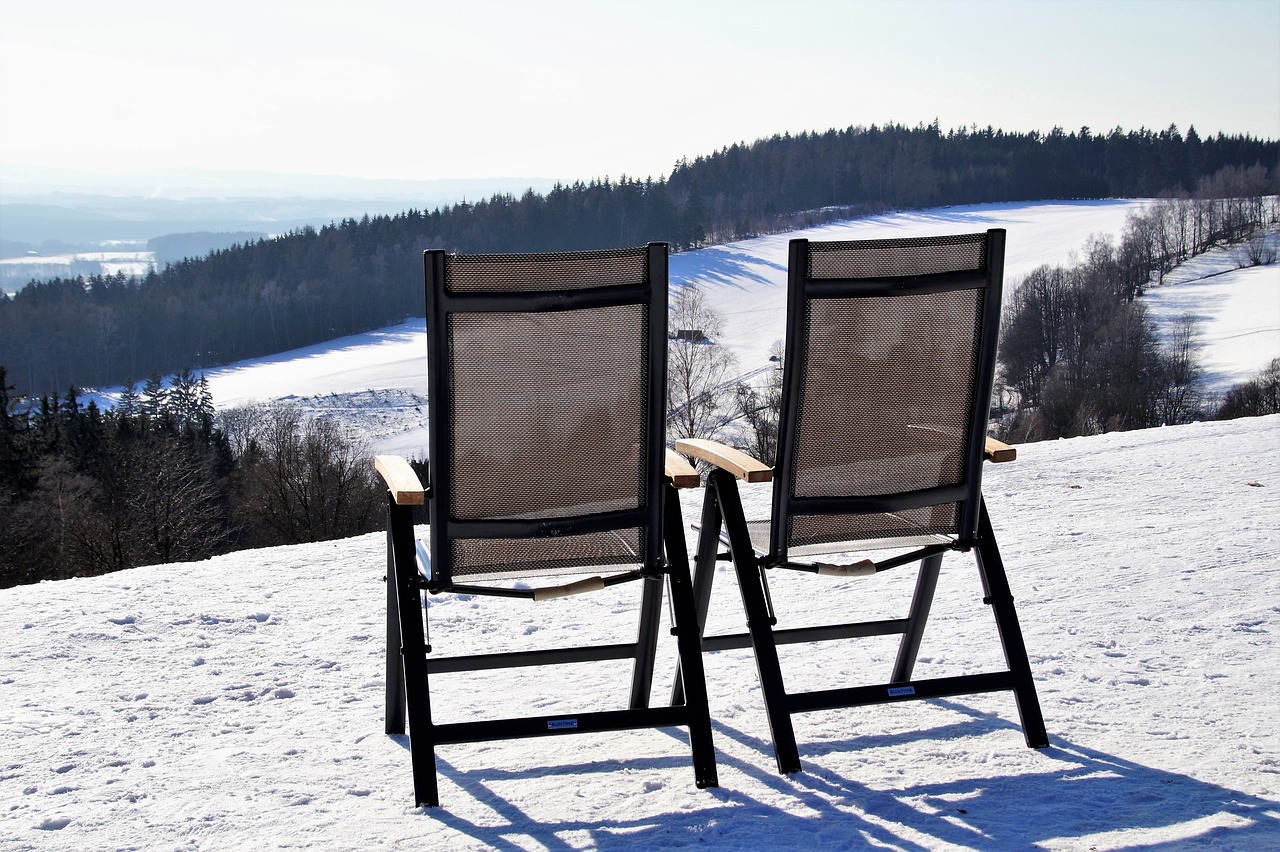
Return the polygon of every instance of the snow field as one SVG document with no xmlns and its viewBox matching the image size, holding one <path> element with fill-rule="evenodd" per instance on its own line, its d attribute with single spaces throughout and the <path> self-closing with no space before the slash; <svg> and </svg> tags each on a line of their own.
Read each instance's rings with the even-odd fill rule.
<svg viewBox="0 0 1280 852">
<path fill-rule="evenodd" d="M 1279 689 L 1280 573 L 1280 415 L 1026 445 L 1015 463 L 987 466 L 985 487 L 1019 612 L 1053 746 L 1039 751 L 1025 748 L 1011 694 L 997 694 L 808 714 L 796 719 L 804 773 L 777 776 L 749 651 L 705 655 L 721 788 L 697 791 L 682 730 L 631 732 L 443 747 L 440 751 L 442 809 L 413 809 L 407 742 L 383 735 L 384 538 L 381 534 L 0 590 L 0 850 L 306 848 L 613 849 L 703 845 L 719 849 L 888 847 L 942 849 L 1280 848 L 1280 722 L 1273 698 Z M 635 589 L 625 586 L 544 604 L 454 598 L 431 607 L 432 640 L 440 653 L 598 641 L 634 631 Z M 617 707 L 625 701 L 627 668 L 576 667 L 569 688 L 553 692 L 525 671 L 437 677 L 437 719 L 501 715 L 523 709 Z M 916 672 L 922 678 L 998 666 L 1000 653 L 969 557 L 949 555 Z M 910 568 L 869 579 L 774 578 L 771 589 L 786 625 L 904 612 L 913 578 Z M 892 662 L 893 642 L 851 640 L 811 650 L 783 647 L 784 674 L 794 689 L 882 679 Z M 712 598 L 711 631 L 743 628 L 731 571 L 721 564 Z M 664 630 L 653 700 L 665 696 L 674 656 Z M 696 518 L 700 494 L 685 492 L 684 517 Z M 768 494 L 757 488 L 746 500 L 749 511 L 763 509 Z"/>
</svg>

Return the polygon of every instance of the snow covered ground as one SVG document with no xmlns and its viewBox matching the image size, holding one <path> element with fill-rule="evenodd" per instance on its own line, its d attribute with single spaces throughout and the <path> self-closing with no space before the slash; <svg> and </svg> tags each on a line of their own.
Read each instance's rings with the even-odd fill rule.
<svg viewBox="0 0 1280 852">
<path fill-rule="evenodd" d="M 706 656 L 721 787 L 697 791 L 682 730 L 634 732 L 445 747 L 440 751 L 442 809 L 413 809 L 407 741 L 382 734 L 384 557 L 382 536 L 233 554 L 194 564 L 159 566 L 0 591 L 0 850 L 169 849 L 647 849 L 692 846 L 720 849 L 1278 849 L 1280 839 L 1280 415 L 1027 445 L 1016 463 L 988 466 L 985 489 L 1010 575 L 1052 743 L 1043 751 L 1026 749 L 1008 693 L 812 714 L 796 719 L 804 773 L 777 776 L 749 651 Z M 550 645 L 634 630 L 634 588 L 626 587 L 543 604 L 455 599 L 432 608 L 433 641 L 440 650 Z M 917 671 L 922 677 L 968 672 L 996 664 L 999 646 L 969 558 L 950 556 Z M 786 625 L 814 618 L 903 611 L 913 572 L 864 579 L 776 578 L 772 591 Z M 532 685 L 533 672 L 440 677 L 437 719 L 458 719 L 505 709 L 565 707 L 563 695 Z M 793 687 L 885 676 L 892 663 L 892 642 L 863 640 L 811 652 L 785 647 L 783 665 Z M 626 691 L 626 668 L 575 671 L 570 694 L 596 707 L 621 707 Z M 713 598 L 712 629 L 739 629 L 742 621 L 731 574 L 722 566 Z M 672 659 L 665 631 L 658 672 L 670 672 Z M 687 493 L 685 517 L 696 516 L 697 493 Z"/>
<path fill-rule="evenodd" d="M 1238 248 L 1217 250 L 1195 258 L 1174 270 L 1162 285 L 1150 289 L 1144 298 L 1151 315 L 1161 328 L 1174 328 L 1181 318 L 1189 316 L 1195 321 L 1200 345 L 1199 349 L 1206 385 L 1213 391 L 1221 392 L 1234 384 L 1251 379 L 1274 358 L 1280 357 L 1280 265 L 1238 268 Z M 1269 236 L 1273 245 L 1280 240 L 1280 234 L 1274 232 Z"/>
<path fill-rule="evenodd" d="M 710 303 L 726 316 L 726 329 L 720 341 L 735 351 L 741 374 L 766 366 L 770 346 L 784 334 L 787 242 L 796 235 L 817 239 L 856 239 L 972 232 L 998 226 L 1007 229 L 1006 287 L 1013 287 L 1024 274 L 1043 264 L 1070 263 L 1092 234 L 1111 234 L 1118 240 L 1128 214 L 1142 209 L 1147 202 L 1106 200 L 975 205 L 898 213 L 825 225 L 799 232 L 763 237 L 671 256 L 671 286 L 695 285 L 706 288 Z M 426 401 L 424 320 L 414 319 L 400 325 L 208 371 L 214 402 L 222 408 L 284 397 L 311 411 L 339 417 L 367 437 L 378 451 L 425 458 L 426 438 L 423 414 Z M 1252 377 L 1273 358 L 1280 357 L 1280 265 L 1238 271 L 1231 252 L 1221 251 L 1201 257 L 1180 269 L 1147 297 L 1159 322 L 1173 321 L 1188 311 L 1197 316 L 1209 392 L 1221 392 L 1234 383 Z M 115 393 L 99 394 L 100 404 L 112 404 Z"/>
</svg>

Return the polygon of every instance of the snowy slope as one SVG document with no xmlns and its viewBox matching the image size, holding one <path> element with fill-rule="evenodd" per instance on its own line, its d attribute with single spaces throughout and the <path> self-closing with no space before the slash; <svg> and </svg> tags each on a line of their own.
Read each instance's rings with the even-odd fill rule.
<svg viewBox="0 0 1280 852">
<path fill-rule="evenodd" d="M 979 205 L 899 213 L 831 224 L 794 233 L 763 237 L 671 256 L 671 286 L 705 286 L 710 302 L 727 317 L 722 341 L 736 352 L 742 374 L 766 365 L 770 346 L 784 334 L 787 241 L 801 235 L 814 239 L 856 239 L 971 232 L 997 226 L 1008 230 L 1006 278 L 1009 288 L 1036 266 L 1069 262 L 1092 234 L 1119 235 L 1129 214 L 1144 207 L 1144 201 L 1078 201 Z M 423 415 L 426 398 L 424 321 L 416 318 L 397 326 L 208 371 L 214 401 L 220 408 L 286 397 L 312 410 L 341 417 L 367 436 L 378 451 L 425 457 L 426 440 Z M 1202 351 L 1211 393 L 1252 376 L 1280 352 L 1280 265 L 1240 271 L 1228 252 L 1218 252 L 1191 262 L 1148 296 L 1157 319 L 1169 322 L 1190 311 L 1200 319 Z M 115 393 L 99 394 L 100 404 L 111 404 Z"/>
<path fill-rule="evenodd" d="M 1183 317 L 1193 317 L 1198 331 L 1199 349 L 1206 386 L 1212 391 L 1221 392 L 1234 384 L 1254 378 L 1272 359 L 1280 358 L 1280 265 L 1237 268 L 1234 249 L 1220 249 L 1191 260 L 1174 271 L 1161 286 L 1150 289 L 1144 298 L 1151 315 L 1161 328 L 1172 328 Z M 1272 233 L 1271 240 L 1280 240 L 1280 234 Z"/>
<path fill-rule="evenodd" d="M 727 328 L 722 342 L 735 349 L 744 370 L 766 363 L 769 346 L 785 332 L 787 242 L 797 237 L 819 240 L 875 239 L 970 233 L 997 227 L 1008 230 L 1005 277 L 1011 283 L 1040 265 L 1067 263 L 1092 234 L 1113 234 L 1118 239 L 1129 214 L 1143 209 L 1147 202 L 1104 200 L 970 205 L 899 213 L 834 223 L 787 234 L 773 235 L 672 256 L 670 265 L 672 285 L 689 284 L 708 287 L 711 303 L 727 315 Z"/>
<path fill-rule="evenodd" d="M 776 776 L 749 651 L 706 656 L 721 788 L 697 791 L 682 732 L 633 732 L 442 748 L 442 809 L 413 810 L 407 743 L 382 735 L 384 557 L 382 536 L 234 554 L 200 563 L 154 567 L 0 591 L 0 850 L 169 849 L 647 849 L 697 845 L 719 849 L 955 849 L 1280 848 L 1280 415 L 1027 445 L 1014 464 L 989 466 L 985 488 L 1007 562 L 1053 747 L 1026 749 L 1007 693 L 798 717 L 803 774 Z M 433 608 L 433 641 L 442 650 L 552 644 L 604 637 L 617 616 L 623 636 L 634 629 L 634 589 L 616 589 L 546 604 L 457 600 Z M 922 677 L 978 670 L 1000 655 L 970 560 L 951 556 L 917 670 Z M 783 617 L 806 605 L 826 617 L 901 611 L 913 578 L 909 569 L 872 579 L 775 579 L 772 589 Z M 529 683 L 530 673 L 500 672 L 440 681 L 439 719 L 494 712 L 497 695 L 519 707 L 561 707 L 562 699 Z M 892 664 L 890 644 L 865 640 L 807 655 L 794 645 L 783 652 L 791 686 L 815 685 L 820 677 L 882 677 Z M 602 673 L 579 669 L 572 691 L 601 706 L 622 706 L 626 668 Z M 736 590 L 722 565 L 713 599 L 712 629 L 741 627 Z M 658 672 L 671 671 L 666 631 Z M 688 494 L 685 517 L 696 515 L 697 494 Z"/>
</svg>

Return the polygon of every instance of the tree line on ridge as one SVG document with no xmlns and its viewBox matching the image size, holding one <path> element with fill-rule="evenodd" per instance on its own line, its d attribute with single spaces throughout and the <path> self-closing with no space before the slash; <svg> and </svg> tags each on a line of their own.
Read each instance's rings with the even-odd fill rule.
<svg viewBox="0 0 1280 852">
<path fill-rule="evenodd" d="M 140 278 L 96 276 L 33 282 L 15 295 L 0 299 L 0 358 L 18 395 L 33 397 L 76 386 L 97 387 L 134 382 L 151 373 L 211 367 L 385 326 L 422 312 L 421 251 L 432 247 L 473 253 L 572 250 L 666 241 L 678 250 L 890 209 L 999 201 L 1204 194 L 1225 174 L 1245 176 L 1249 195 L 1276 193 L 1280 142 L 1246 136 L 1200 136 L 1193 130 L 1139 131 L 1019 133 L 973 128 L 942 132 L 936 123 L 914 127 L 886 125 L 771 137 L 677 163 L 668 177 L 602 179 L 558 185 L 544 195 L 533 192 L 336 223 L 236 245 L 198 258 L 186 258 Z"/>
</svg>

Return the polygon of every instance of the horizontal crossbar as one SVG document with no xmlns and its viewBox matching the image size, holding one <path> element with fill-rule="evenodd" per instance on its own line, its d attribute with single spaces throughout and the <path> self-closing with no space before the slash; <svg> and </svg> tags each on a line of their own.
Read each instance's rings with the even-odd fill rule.
<svg viewBox="0 0 1280 852">
<path fill-rule="evenodd" d="M 661 707 L 576 714 L 570 713 L 556 715 L 431 725 L 431 734 L 436 744 L 479 742 L 578 733 L 604 732 L 642 728 L 674 727 L 687 725 L 689 712 L 684 705 L 670 707 Z"/>
<path fill-rule="evenodd" d="M 908 623 L 906 619 L 889 620 L 775 630 L 773 636 L 776 644 L 791 644 L 849 638 L 861 638 L 884 635 L 904 634 Z M 703 651 L 719 651 L 752 647 L 750 634 L 743 634 L 705 636 L 702 640 Z"/>
<path fill-rule="evenodd" d="M 867 686 L 788 694 L 786 706 L 789 712 L 795 713 L 887 703 L 908 700 L 956 696 L 1016 689 L 1012 672 L 1004 671 Z"/>
<path fill-rule="evenodd" d="M 428 674 L 450 672 L 473 671 L 586 662 L 629 659 L 636 656 L 637 648 L 634 643 L 597 646 L 497 653 L 462 657 L 428 657 L 426 661 Z"/>
</svg>

